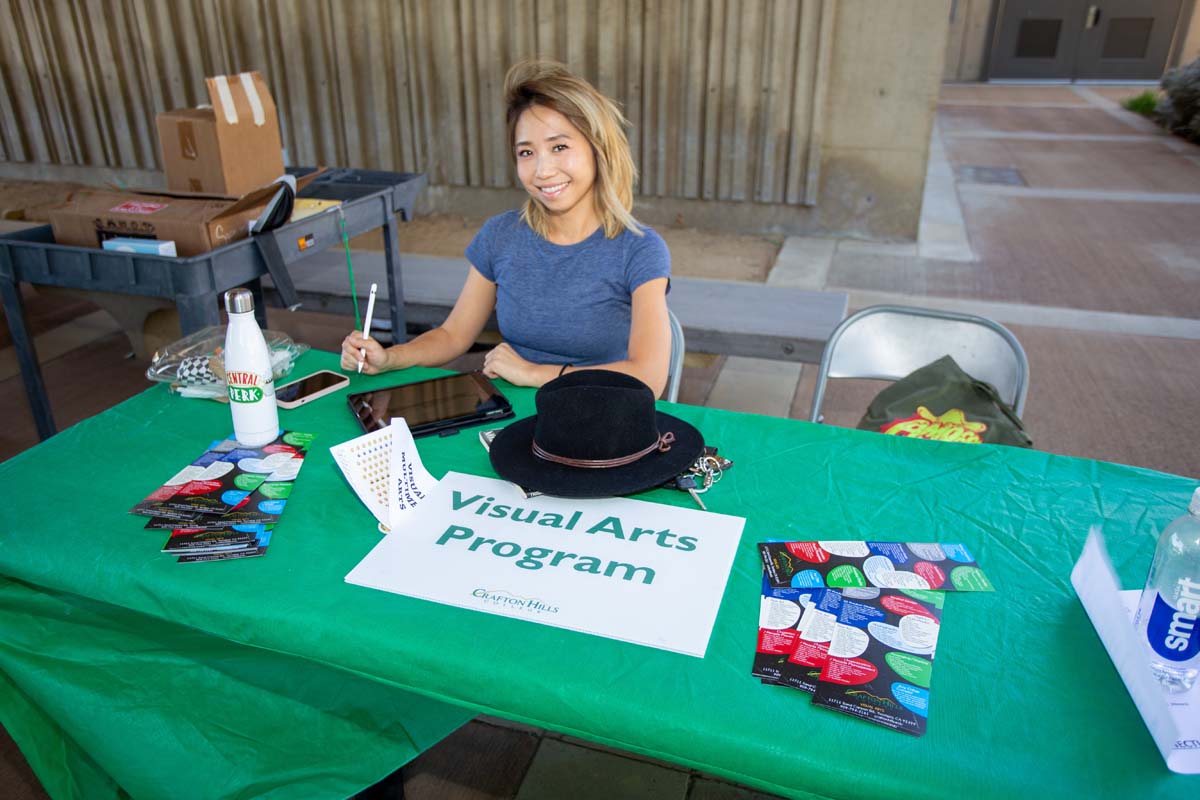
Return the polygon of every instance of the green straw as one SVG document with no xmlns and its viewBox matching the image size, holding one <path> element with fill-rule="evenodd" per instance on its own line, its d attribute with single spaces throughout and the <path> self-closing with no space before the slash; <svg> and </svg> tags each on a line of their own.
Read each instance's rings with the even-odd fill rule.
<svg viewBox="0 0 1200 800">
<path fill-rule="evenodd" d="M 346 227 L 345 217 L 341 206 L 338 206 L 338 212 L 340 220 L 340 226 L 345 253 L 351 293 L 353 301 L 356 324 L 356 328 L 361 330 L 362 324 L 356 290 L 355 281 L 352 265 L 350 247 Z"/>
</svg>

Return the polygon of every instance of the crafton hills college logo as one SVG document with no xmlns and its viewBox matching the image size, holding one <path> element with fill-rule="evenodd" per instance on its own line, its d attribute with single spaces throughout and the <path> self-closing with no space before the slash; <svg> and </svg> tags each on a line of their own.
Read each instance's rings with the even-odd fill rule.
<svg viewBox="0 0 1200 800">
<path fill-rule="evenodd" d="M 502 589 L 490 589 L 476 588 L 470 593 L 473 597 L 493 606 L 528 612 L 532 614 L 555 614 L 559 613 L 559 607 L 550 605 L 535 597 L 523 597 Z"/>
</svg>

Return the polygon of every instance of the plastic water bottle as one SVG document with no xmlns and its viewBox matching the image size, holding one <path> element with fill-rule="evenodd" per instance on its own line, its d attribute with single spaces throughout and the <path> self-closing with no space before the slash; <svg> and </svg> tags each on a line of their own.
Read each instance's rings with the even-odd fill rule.
<svg viewBox="0 0 1200 800">
<path fill-rule="evenodd" d="M 1171 692 L 1185 692 L 1193 686 L 1200 671 L 1200 488 L 1197 488 L 1189 504 L 1188 513 L 1171 522 L 1162 532 L 1135 618 L 1135 627 L 1149 648 L 1151 670 L 1157 679 Z"/>
<path fill-rule="evenodd" d="M 263 335 L 255 319 L 253 295 L 248 289 L 240 288 L 226 291 L 225 304 L 229 319 L 225 342 L 224 361 L 235 437 L 240 444 L 250 447 L 260 447 L 273 441 L 279 434 L 279 425 L 270 355 Z"/>
</svg>

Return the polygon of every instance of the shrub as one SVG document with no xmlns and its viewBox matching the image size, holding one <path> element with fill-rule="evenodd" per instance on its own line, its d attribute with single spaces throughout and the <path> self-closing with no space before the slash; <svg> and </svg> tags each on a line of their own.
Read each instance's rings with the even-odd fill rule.
<svg viewBox="0 0 1200 800">
<path fill-rule="evenodd" d="M 1159 121 L 1172 132 L 1194 142 L 1200 143 L 1200 58 L 1190 63 L 1169 71 L 1164 75 L 1161 84 L 1165 92 L 1154 112 Z"/>
<path fill-rule="evenodd" d="M 1146 117 L 1153 117 L 1156 107 L 1158 99 L 1158 92 L 1147 90 L 1135 96 L 1130 97 L 1122 101 L 1122 106 L 1128 110 Z"/>
</svg>

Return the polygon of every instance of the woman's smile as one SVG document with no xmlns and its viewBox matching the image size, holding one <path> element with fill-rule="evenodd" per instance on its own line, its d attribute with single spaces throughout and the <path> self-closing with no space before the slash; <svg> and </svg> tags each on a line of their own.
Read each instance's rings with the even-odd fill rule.
<svg viewBox="0 0 1200 800">
<path fill-rule="evenodd" d="M 538 187 L 539 191 L 544 199 L 552 200 L 558 197 L 568 185 L 569 181 L 562 182 L 547 186 L 543 185 Z"/>
</svg>

